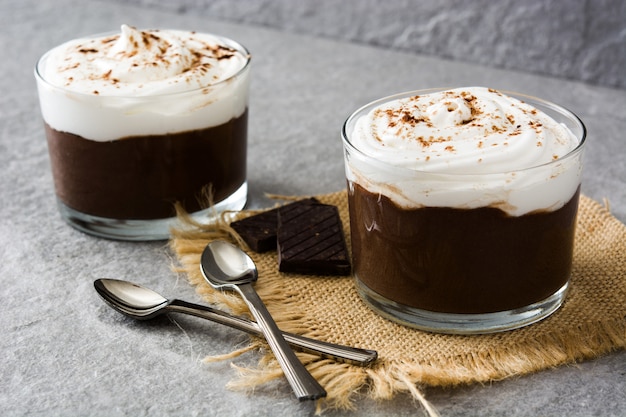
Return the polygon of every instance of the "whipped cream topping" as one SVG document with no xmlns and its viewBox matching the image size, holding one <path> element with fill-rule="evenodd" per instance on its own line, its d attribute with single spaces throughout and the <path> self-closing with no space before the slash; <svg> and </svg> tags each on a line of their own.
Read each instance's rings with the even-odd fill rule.
<svg viewBox="0 0 626 417">
<path fill-rule="evenodd" d="M 232 41 L 210 34 L 173 30 L 140 30 L 124 24 L 120 33 L 72 40 L 49 51 L 38 63 L 36 71 L 44 119 L 52 128 L 76 134 L 92 140 L 112 140 L 134 135 L 163 134 L 215 126 L 242 114 L 247 106 L 249 55 L 244 48 Z"/>
<path fill-rule="evenodd" d="M 126 25 L 122 25 L 120 34 L 90 39 L 79 39 L 60 46 L 51 52 L 46 66 L 41 75 L 45 80 L 54 85 L 85 94 L 104 95 L 136 96 L 164 94 L 191 90 L 206 87 L 232 77 L 245 65 L 247 57 L 222 43 L 214 36 L 200 33 L 179 31 L 141 30 Z"/>
<path fill-rule="evenodd" d="M 499 172 L 527 168 L 556 160 L 569 152 L 579 143 L 570 131 L 546 115 L 527 104 L 492 89 L 473 87 L 446 91 L 419 96 L 414 96 L 386 103 L 372 110 L 358 121 L 351 138 L 353 145 L 366 154 L 394 165 L 431 172 L 460 173 L 478 173 Z"/>
<path fill-rule="evenodd" d="M 492 89 L 481 87 L 469 87 L 418 95 L 406 95 L 393 97 L 366 108 L 352 124 L 347 134 L 349 143 L 359 152 L 351 152 L 347 166 L 348 179 L 356 182 L 372 192 L 386 195 L 402 207 L 440 206 L 464 208 L 491 206 L 500 208 L 512 215 L 520 215 L 535 210 L 554 210 L 566 203 L 574 194 L 580 182 L 580 158 L 561 160 L 579 146 L 580 140 L 570 129 L 534 106 Z"/>
</svg>

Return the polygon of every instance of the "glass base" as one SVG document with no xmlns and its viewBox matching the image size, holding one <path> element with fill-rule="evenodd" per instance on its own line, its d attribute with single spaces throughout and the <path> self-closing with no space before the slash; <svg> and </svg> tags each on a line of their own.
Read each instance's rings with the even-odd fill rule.
<svg viewBox="0 0 626 417">
<path fill-rule="evenodd" d="M 138 220 L 125 220 L 105 218 L 82 213 L 70 208 L 58 199 L 59 210 L 63 220 L 73 227 L 88 234 L 109 239 L 132 241 L 166 240 L 170 238 L 170 230 L 179 220 L 175 217 L 160 219 Z M 219 213 L 229 210 L 236 211 L 241 209 L 246 205 L 248 189 L 247 182 L 244 182 L 242 186 L 230 196 L 212 207 L 191 214 L 192 218 L 201 223 L 207 223 L 214 219 L 213 213 Z"/>
<path fill-rule="evenodd" d="M 375 312 L 388 319 L 403 325 L 421 330 L 438 333 L 467 335 L 472 334 L 486 334 L 516 329 L 540 321 L 554 312 L 562 305 L 569 287 L 569 282 L 564 285 L 552 295 L 537 303 L 524 307 L 512 310 L 480 314 L 463 314 L 435 312 L 423 310 L 397 303 L 387 299 L 369 288 L 356 277 L 357 290 L 360 296 Z"/>
</svg>

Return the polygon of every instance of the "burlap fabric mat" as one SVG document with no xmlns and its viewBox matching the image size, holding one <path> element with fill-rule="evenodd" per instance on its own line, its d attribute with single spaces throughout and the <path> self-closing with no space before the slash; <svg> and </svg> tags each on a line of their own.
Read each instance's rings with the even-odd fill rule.
<svg viewBox="0 0 626 417">
<path fill-rule="evenodd" d="M 425 404 L 419 386 L 448 386 L 498 380 L 599 356 L 608 352 L 626 347 L 626 227 L 609 213 L 608 209 L 581 195 L 577 227 L 572 281 L 569 294 L 562 308 L 542 322 L 517 330 L 488 335 L 466 336 L 433 334 L 408 328 L 383 319 L 368 308 L 357 295 L 353 278 L 346 277 L 303 276 L 278 272 L 276 252 L 260 254 L 247 251 L 259 267 L 259 279 L 255 287 L 281 329 L 330 342 L 378 350 L 379 358 L 373 366 L 366 368 L 344 364 L 302 353 L 297 354 L 329 393 L 321 407 L 351 408 L 358 394 L 375 399 L 390 399 L 400 392 L 408 392 Z M 189 223 L 174 232 L 171 245 L 180 263 L 180 268 L 207 302 L 241 315 L 249 315 L 245 303 L 235 294 L 215 291 L 206 284 L 199 270 L 200 255 L 208 241 L 220 238 L 246 246 L 226 224 L 208 226 Z M 282 376 L 282 372 L 261 338 L 252 338 L 249 346 L 210 360 L 232 358 L 248 350 L 262 348 L 262 357 L 256 369 L 238 369 L 238 376 L 229 387 L 244 389 L 257 388 Z M 322 202 L 335 205 L 339 208 L 349 246 L 348 213 L 346 191 L 316 197 Z M 239 216 L 248 216 L 251 212 L 242 212 Z"/>
</svg>

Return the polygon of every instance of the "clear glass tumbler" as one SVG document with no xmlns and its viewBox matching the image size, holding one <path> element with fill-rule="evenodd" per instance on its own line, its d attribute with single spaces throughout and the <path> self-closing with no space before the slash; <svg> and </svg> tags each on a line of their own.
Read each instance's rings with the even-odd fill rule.
<svg viewBox="0 0 626 417">
<path fill-rule="evenodd" d="M 565 298 L 570 280 L 576 220 L 586 128 L 578 117 L 563 107 L 535 98 L 515 93 L 504 93 L 532 105 L 569 129 L 577 140 L 577 146 L 566 155 L 551 162 L 514 171 L 479 174 L 420 171 L 383 162 L 353 145 L 352 137 L 357 120 L 381 104 L 406 97 L 431 93 L 439 90 L 420 90 L 384 98 L 358 109 L 345 122 L 342 131 L 349 199 L 353 267 L 359 294 L 372 309 L 388 319 L 423 330 L 456 334 L 488 333 L 513 329 L 541 320 L 557 310 Z M 397 205 L 391 195 L 409 190 L 414 195 L 426 196 L 434 204 Z M 538 207 L 522 215 L 508 215 L 503 205 L 532 200 Z M 458 199 L 479 201 L 484 197 L 499 204 L 467 208 L 448 205 L 444 202 Z M 556 199 L 565 203 L 555 209 L 552 202 Z"/>
<path fill-rule="evenodd" d="M 229 78 L 205 85 L 194 85 L 181 91 L 142 95 L 134 94 L 123 95 L 92 92 L 78 92 L 46 78 L 46 66 L 50 64 L 50 51 L 42 56 L 36 65 L 35 72 L 58 205 L 62 218 L 73 227 L 96 236 L 124 240 L 166 240 L 176 219 L 175 204 L 179 203 L 198 221 L 209 221 L 211 213 L 244 208 L 247 198 L 246 167 L 250 55 L 246 48 L 233 40 L 211 34 L 231 53 L 241 55 L 242 66 Z"/>
</svg>

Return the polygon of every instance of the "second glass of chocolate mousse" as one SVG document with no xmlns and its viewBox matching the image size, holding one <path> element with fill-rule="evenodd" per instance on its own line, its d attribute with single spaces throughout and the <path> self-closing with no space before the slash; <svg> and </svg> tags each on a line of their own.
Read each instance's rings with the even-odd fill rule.
<svg viewBox="0 0 626 417">
<path fill-rule="evenodd" d="M 95 36 L 70 41 L 51 50 L 38 61 L 35 71 L 57 199 L 62 217 L 75 228 L 97 236 L 126 240 L 144 240 L 167 239 L 176 216 L 175 205 L 179 204 L 199 222 L 208 221 L 213 213 L 244 208 L 247 197 L 246 167 L 248 103 L 250 56 L 246 48 L 233 40 L 210 34 L 173 30 L 140 30 L 123 24 L 121 33 Z"/>
<path fill-rule="evenodd" d="M 458 334 L 488 333 L 513 329 L 541 320 L 557 310 L 564 301 L 569 286 L 586 129 L 577 116 L 560 106 L 536 98 L 479 87 L 448 90 L 420 90 L 388 97 L 366 105 L 352 114 L 345 123 L 342 131 L 348 187 L 353 265 L 359 294 L 375 311 L 392 320 L 427 331 Z"/>
</svg>

